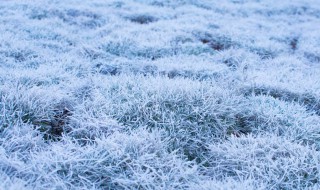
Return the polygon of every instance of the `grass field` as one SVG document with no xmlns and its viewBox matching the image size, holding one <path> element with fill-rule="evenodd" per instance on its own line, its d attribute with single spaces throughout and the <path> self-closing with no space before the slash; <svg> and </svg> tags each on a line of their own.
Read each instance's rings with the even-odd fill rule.
<svg viewBox="0 0 320 190">
<path fill-rule="evenodd" d="M 192 190 L 267 189 L 320 189 L 320 2 L 316 0 L 220 0 L 67 0 L 2 0 L 0 6 L 0 188 L 5 190 L 36 189 L 188 189 Z"/>
</svg>

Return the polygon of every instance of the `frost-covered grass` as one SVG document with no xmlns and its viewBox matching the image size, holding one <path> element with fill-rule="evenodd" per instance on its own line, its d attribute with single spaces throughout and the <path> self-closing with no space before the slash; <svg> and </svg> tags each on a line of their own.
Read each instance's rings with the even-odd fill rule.
<svg viewBox="0 0 320 190">
<path fill-rule="evenodd" d="M 301 0 L 225 0 L 221 1 L 205 0 L 108 0 L 67 1 L 54 0 L 0 1 L 0 189 L 223 189 L 320 189 L 320 3 L 316 0 L 305 1 Z"/>
</svg>

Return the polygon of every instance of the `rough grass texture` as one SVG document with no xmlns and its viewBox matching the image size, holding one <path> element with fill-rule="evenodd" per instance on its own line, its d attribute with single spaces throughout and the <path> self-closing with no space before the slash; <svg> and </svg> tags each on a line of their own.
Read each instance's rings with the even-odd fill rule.
<svg viewBox="0 0 320 190">
<path fill-rule="evenodd" d="M 0 1 L 0 189 L 166 189 L 189 189 L 193 190 L 230 189 L 320 189 L 320 2 L 316 0 L 305 1 L 301 0 L 225 0 L 221 1 L 201 0 L 93 0 L 81 1 L 39 0 L 25 1 Z"/>
</svg>

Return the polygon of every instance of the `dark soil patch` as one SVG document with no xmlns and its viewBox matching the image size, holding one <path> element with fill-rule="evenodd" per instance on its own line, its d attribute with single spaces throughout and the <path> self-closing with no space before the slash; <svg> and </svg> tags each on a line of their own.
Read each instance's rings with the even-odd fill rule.
<svg viewBox="0 0 320 190">
<path fill-rule="evenodd" d="M 290 48 L 294 51 L 297 49 L 299 40 L 297 39 L 299 38 L 292 38 L 290 41 Z"/>
<path fill-rule="evenodd" d="M 132 22 L 140 24 L 147 24 L 158 21 L 158 19 L 150 15 L 133 15 L 135 16 L 131 16 L 127 18 Z"/>
</svg>

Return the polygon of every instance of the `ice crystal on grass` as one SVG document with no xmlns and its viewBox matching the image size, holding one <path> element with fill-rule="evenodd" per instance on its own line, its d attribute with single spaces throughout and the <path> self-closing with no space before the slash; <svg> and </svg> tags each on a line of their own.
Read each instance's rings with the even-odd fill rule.
<svg viewBox="0 0 320 190">
<path fill-rule="evenodd" d="M 0 2 L 0 189 L 213 189 L 319 189 L 320 113 L 319 21 L 320 3 L 316 0 L 285 0 L 281 1 L 271 0 L 225 0 L 221 1 L 199 0 L 100 0 L 68 1 L 30 0 L 24 1 L 13 0 Z"/>
</svg>

